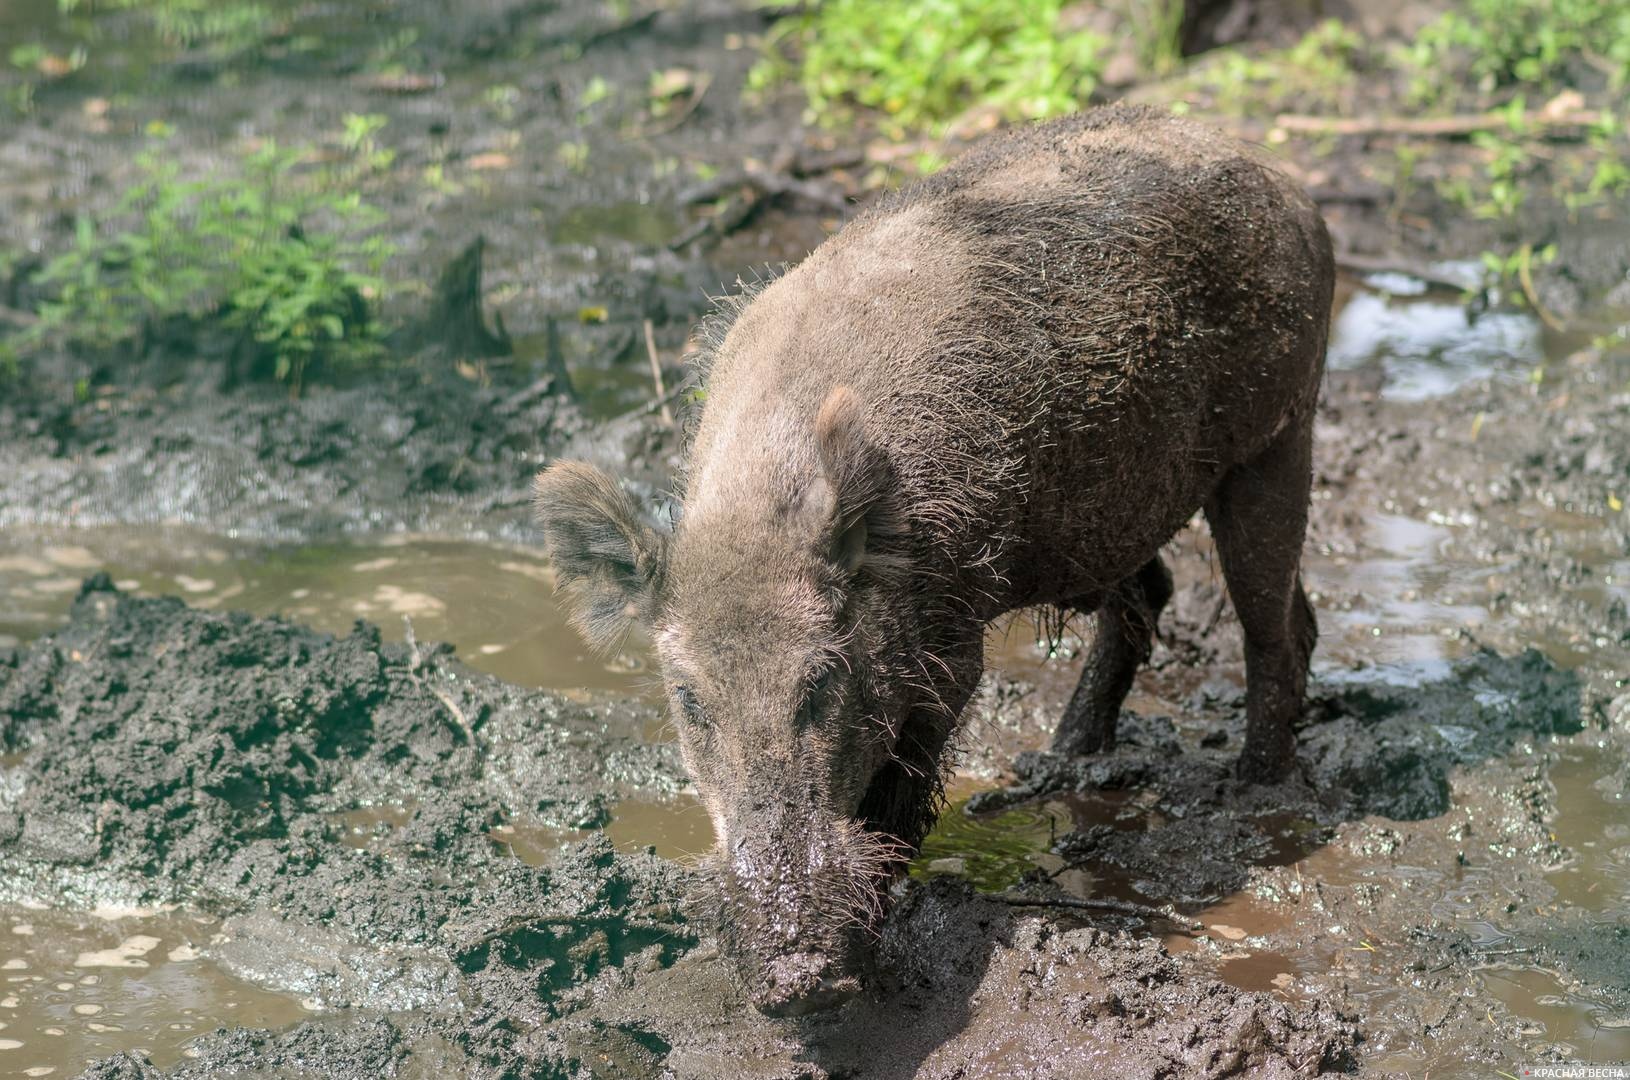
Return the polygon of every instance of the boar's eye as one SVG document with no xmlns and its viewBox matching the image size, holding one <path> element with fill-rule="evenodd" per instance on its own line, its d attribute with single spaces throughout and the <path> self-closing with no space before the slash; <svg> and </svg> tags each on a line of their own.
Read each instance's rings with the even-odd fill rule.
<svg viewBox="0 0 1630 1080">
<path fill-rule="evenodd" d="M 674 692 L 679 704 L 681 712 L 685 720 L 695 726 L 700 727 L 708 727 L 708 720 L 700 702 L 690 687 L 684 684 L 680 684 L 675 687 Z"/>
<path fill-rule="evenodd" d="M 817 717 L 833 682 L 833 672 L 829 669 L 810 677 L 805 686 L 804 697 L 799 713 L 799 721 L 806 725 L 812 723 Z"/>
</svg>

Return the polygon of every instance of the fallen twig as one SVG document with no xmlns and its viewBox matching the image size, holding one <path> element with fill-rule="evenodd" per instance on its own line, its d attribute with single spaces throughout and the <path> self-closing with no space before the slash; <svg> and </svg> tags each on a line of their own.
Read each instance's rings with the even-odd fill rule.
<svg viewBox="0 0 1630 1080">
<path fill-rule="evenodd" d="M 1518 278 L 1524 294 L 1533 309 L 1547 327 L 1559 333 L 1565 331 L 1564 325 L 1549 310 L 1542 302 L 1536 291 L 1531 274 L 1532 246 L 1524 245 L 1518 265 Z"/>
<path fill-rule="evenodd" d="M 1434 271 L 1425 264 L 1399 257 L 1373 256 L 1349 253 L 1337 255 L 1335 262 L 1339 268 L 1361 274 L 1394 273 L 1413 278 L 1432 288 L 1456 292 L 1465 292 L 1469 286 L 1467 282 L 1455 280 Z"/>
<path fill-rule="evenodd" d="M 643 321 L 643 328 L 648 357 L 660 412 L 664 424 L 671 429 L 675 427 L 675 419 L 669 406 L 659 356 L 654 338 L 654 332 L 652 320 L 646 317 Z"/>
<path fill-rule="evenodd" d="M 409 674 L 416 684 L 432 693 L 446 708 L 472 749 L 478 749 L 474 733 L 463 712 L 452 698 L 438 687 L 427 683 L 420 676 L 421 659 L 410 617 L 404 615 L 405 639 L 410 651 L 410 663 Z"/>
<path fill-rule="evenodd" d="M 747 188 L 730 197 L 715 215 L 700 219 L 667 246 L 671 250 L 678 251 L 709 234 L 719 237 L 725 236 L 736 230 L 754 213 L 764 200 L 757 191 Z"/>
<path fill-rule="evenodd" d="M 1100 910 L 1147 919 L 1158 919 L 1170 922 L 1189 932 L 1197 932 L 1204 929 L 1203 924 L 1180 915 L 1172 905 L 1153 906 L 1108 898 L 1085 898 L 1065 897 L 1046 899 L 1022 896 L 1010 893 L 994 894 L 992 898 L 1007 905 L 1017 907 L 1045 907 L 1081 910 Z"/>
<path fill-rule="evenodd" d="M 695 81 L 683 106 L 677 109 L 659 123 L 636 127 L 630 134 L 636 138 L 648 138 L 669 133 L 675 130 L 693 115 L 712 82 L 712 74 L 704 71 Z"/>
<path fill-rule="evenodd" d="M 1538 137 L 1560 139 L 1576 137 L 1578 132 L 1600 122 L 1603 114 L 1595 110 L 1575 110 L 1563 112 L 1546 112 L 1541 110 L 1524 112 L 1514 125 L 1512 117 L 1504 112 L 1498 112 L 1428 117 L 1385 115 L 1358 117 L 1332 117 L 1297 114 L 1280 114 L 1274 125 L 1284 132 L 1298 134 L 1351 136 L 1374 135 L 1409 135 L 1431 137 L 1460 138 L 1480 132 L 1531 129 Z"/>
</svg>

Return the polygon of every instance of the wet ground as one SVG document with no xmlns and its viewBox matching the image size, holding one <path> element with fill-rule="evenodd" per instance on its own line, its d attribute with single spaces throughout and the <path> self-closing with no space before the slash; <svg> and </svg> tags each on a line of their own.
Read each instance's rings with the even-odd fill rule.
<svg viewBox="0 0 1630 1080">
<path fill-rule="evenodd" d="M 1073 763 L 1036 753 L 1075 675 L 1073 634 L 1049 657 L 1024 619 L 992 631 L 993 674 L 973 716 L 953 805 L 924 849 L 889 936 L 891 963 L 917 974 L 844 1022 L 795 1033 L 742 1012 L 730 977 L 683 913 L 683 870 L 711 842 L 707 822 L 662 750 L 666 726 L 655 708 L 617 705 L 649 693 L 646 651 L 637 640 L 609 663 L 584 654 L 552 605 L 548 565 L 530 548 L 448 538 L 275 545 L 177 528 L 13 529 L 0 552 L 0 630 L 19 658 L 5 679 L 1 815 L 15 822 L 5 916 L 19 932 L 8 945 L 8 1055 L 69 1073 L 108 1051 L 142 1052 L 162 1069 L 269 1068 L 320 1046 L 333 1062 L 419 1063 L 452 1039 L 458 1070 L 533 1068 L 612 1075 L 741 1073 L 746 1046 L 758 1075 L 939 1075 L 1047 1051 L 1073 1067 L 1124 1065 L 1079 1013 L 1061 1052 L 1058 1015 L 1009 998 L 1041 953 L 1073 975 L 1065 1000 L 1104 993 L 1095 964 L 1131 964 L 1148 1019 L 1109 1041 L 1142 1055 L 1174 1038 L 1172 993 L 1222 996 L 1206 1045 L 1235 1042 L 1238 1009 L 1266 1034 L 1252 1069 L 1352 1065 L 1367 1073 L 1476 1077 L 1538 1059 L 1614 1062 L 1630 1056 L 1630 811 L 1626 807 L 1630 569 L 1618 486 L 1630 441 L 1615 420 L 1628 372 L 1609 357 L 1558 359 L 1535 389 L 1546 337 L 1531 323 L 1455 334 L 1444 302 L 1359 288 L 1354 297 L 1387 318 L 1339 319 L 1307 576 L 1324 626 L 1300 782 L 1240 791 L 1227 776 L 1241 721 L 1239 645 L 1200 523 L 1173 543 L 1179 591 L 1116 755 Z M 149 748 L 212 742 L 293 692 L 288 648 L 330 675 L 298 678 L 301 695 L 334 676 L 320 721 L 382 730 L 334 737 L 333 760 L 278 733 L 215 776 L 139 777 Z M 519 1044 L 480 1028 L 481 1005 L 517 1019 L 515 971 L 541 964 L 532 918 L 562 934 L 543 873 L 565 875 L 574 897 L 595 881 L 596 916 L 649 952 L 618 945 L 525 1001 Z M 1176 904 L 1201 930 L 1109 913 L 1011 906 L 966 892 Z M 931 1033 L 874 1074 L 842 1049 L 895 1023 L 898 1009 L 933 1018 Z M 674 881 L 669 910 L 630 917 L 595 878 Z M 183 676 L 207 723 L 153 733 Z M 128 766 L 83 762 L 113 709 Z M 178 797 L 207 823 L 185 841 L 153 828 Z M 364 915 L 314 906 L 340 879 L 369 894 Z M 344 635 L 358 618 L 379 625 L 330 645 L 310 631 L 222 613 L 241 609 Z M 378 897 L 412 882 L 414 914 L 381 919 Z M 548 730 L 552 721 L 585 733 L 576 759 L 537 749 L 577 738 Z M 496 934 L 514 954 L 495 966 L 469 934 Z M 88 984 L 73 965 L 98 952 L 119 962 Z M 359 652 L 382 690 L 344 689 Z M 1431 478 L 1415 472 L 1425 440 L 1451 464 Z M 1558 477 L 1545 445 L 1569 447 L 1578 467 Z M 1228 1070 L 1169 1057 L 1172 1076 Z M 260 864 L 283 880 L 246 885 L 241 867 Z M 215 1026 L 289 1033 L 195 1037 Z M 479 929 L 457 924 L 483 887 Z M 450 778 L 480 781 L 447 804 Z M 453 641 L 467 669 L 430 643 Z M 82 594 L 85 574 L 111 576 Z"/>
<path fill-rule="evenodd" d="M 1630 1061 L 1630 361 L 1515 311 L 1468 316 L 1460 296 L 1393 273 L 1344 282 L 1325 398 L 1306 577 L 1323 629 L 1297 778 L 1276 789 L 1239 789 L 1227 772 L 1242 730 L 1240 642 L 1199 522 L 1172 543 L 1178 591 L 1113 756 L 1065 762 L 1039 752 L 1077 674 L 1080 638 L 1043 650 L 1025 619 L 992 631 L 992 675 L 971 712 L 952 804 L 914 866 L 883 937 L 874 994 L 836 1016 L 799 1026 L 752 1014 L 687 899 L 709 828 L 677 769 L 640 641 L 609 662 L 589 657 L 562 623 L 525 514 L 526 486 L 538 463 L 562 452 L 595 456 L 661 489 L 673 443 L 652 415 L 642 319 L 671 361 L 709 290 L 757 262 L 795 256 L 835 223 L 829 209 L 782 201 L 721 245 L 666 248 L 694 216 L 679 197 L 713 167 L 775 152 L 790 130 L 785 109 L 742 110 L 735 95 L 763 17 L 735 6 L 492 4 L 430 19 L 414 4 L 383 5 L 368 29 L 314 4 L 249 68 L 204 50 L 143 64 L 139 27 L 106 23 L 92 53 L 128 59 L 37 88 L 38 113 L 0 146 L 4 236 L 31 251 L 66 233 L 61 211 L 109 198 L 155 119 L 185 128 L 175 151 L 196 164 L 224 158 L 234 131 L 309 141 L 348 111 L 385 111 L 400 169 L 378 182 L 399 241 L 430 266 L 488 234 L 488 303 L 516 334 L 517 357 L 479 370 L 408 359 L 385 380 L 308 388 L 222 388 L 204 360 L 154 355 L 117 372 L 66 357 L 0 406 L 0 1075 L 797 1077 L 1369 1075 L 1486 1078 L 1536 1061 Z M 711 87 L 672 130 L 650 115 L 649 75 L 676 67 L 711 75 Z M 1086 897 L 1175 906 L 1174 920 L 1067 906 Z M 45 1 L 0 11 L 0 29 L 55 25 Z M 550 318 L 575 395 L 548 375 Z M 1581 265 L 1579 295 L 1600 295 L 1612 274 Z M 1343 203 L 1337 230 L 1368 235 Z"/>
</svg>

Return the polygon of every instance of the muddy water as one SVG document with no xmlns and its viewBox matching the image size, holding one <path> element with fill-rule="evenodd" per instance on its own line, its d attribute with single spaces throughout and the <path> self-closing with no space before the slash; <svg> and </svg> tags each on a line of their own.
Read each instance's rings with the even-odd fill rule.
<svg viewBox="0 0 1630 1080">
<path fill-rule="evenodd" d="M 1476 317 L 1468 314 L 1465 304 L 1452 294 L 1430 293 L 1416 281 L 1396 275 L 1373 275 L 1364 289 L 1344 283 L 1345 303 L 1340 300 L 1327 361 L 1330 369 L 1340 371 L 1375 366 L 1385 378 L 1383 397 L 1407 402 L 1442 395 L 1492 373 L 1525 378 L 1542 356 L 1541 328 L 1533 318 L 1517 312 L 1488 312 Z M 1480 267 L 1451 265 L 1443 269 L 1445 276 L 1475 285 L 1480 277 Z"/>
<path fill-rule="evenodd" d="M 402 640 L 410 628 L 418 642 L 453 641 L 470 665 L 522 685 L 639 695 L 651 687 L 647 661 L 638 641 L 609 661 L 589 655 L 554 603 L 551 572 L 537 552 L 464 543 L 393 539 L 364 546 L 264 547 L 238 544 L 188 530 L 78 530 L 55 534 L 10 534 L 0 539 L 0 645 L 29 639 L 62 622 L 84 575 L 105 570 L 122 587 L 147 595 L 175 595 L 195 606 L 274 614 L 330 632 L 344 633 L 357 618 L 377 623 L 389 639 Z"/>
<path fill-rule="evenodd" d="M 181 1059 L 191 1038 L 220 1026 L 283 1027 L 309 1014 L 297 1000 L 263 991 L 224 974 L 197 953 L 221 932 L 217 922 L 180 912 L 101 908 L 83 914 L 24 909 L 0 911 L 0 1076 L 69 1076 L 95 1058 L 138 1047 L 164 1068 Z"/>
</svg>

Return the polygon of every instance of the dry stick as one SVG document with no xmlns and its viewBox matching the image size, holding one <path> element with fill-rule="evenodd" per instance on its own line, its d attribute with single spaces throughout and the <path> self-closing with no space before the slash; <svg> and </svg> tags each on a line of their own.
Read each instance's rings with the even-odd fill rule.
<svg viewBox="0 0 1630 1080">
<path fill-rule="evenodd" d="M 1464 137 L 1478 132 L 1509 130 L 1513 125 L 1506 113 L 1497 112 L 1436 117 L 1376 116 L 1346 118 L 1283 113 L 1276 118 L 1275 127 L 1290 133 L 1321 135 L 1410 135 L 1434 137 Z M 1547 113 L 1542 110 L 1523 113 L 1518 127 L 1533 127 L 1541 138 L 1572 138 L 1579 129 L 1599 123 L 1603 114 L 1594 110 Z"/>
<path fill-rule="evenodd" d="M 409 674 L 416 684 L 432 693 L 446 708 L 465 737 L 472 750 L 478 749 L 474 733 L 463 712 L 452 698 L 438 687 L 426 683 L 420 676 L 421 659 L 410 617 L 404 615 L 405 639 L 410 651 L 410 665 Z"/>
<path fill-rule="evenodd" d="M 1525 254 L 1518 266 L 1519 280 L 1524 293 L 1529 303 L 1547 327 L 1558 333 L 1565 332 L 1565 327 L 1541 301 L 1534 286 L 1530 265 L 1532 254 L 1532 247 L 1524 247 Z"/>
<path fill-rule="evenodd" d="M 653 320 L 646 318 L 643 323 L 645 341 L 657 398 L 660 406 L 660 414 L 665 425 L 671 429 L 675 427 L 675 419 L 668 403 L 668 394 L 664 383 L 659 356 L 654 338 Z"/>
<path fill-rule="evenodd" d="M 1102 910 L 1149 919 L 1163 919 L 1191 932 L 1196 932 L 1204 929 L 1203 924 L 1182 916 L 1169 904 L 1157 907 L 1107 898 L 1064 898 L 1044 899 L 1020 896 L 1009 893 L 993 894 L 993 899 L 1011 906 L 1020 907 L 1049 907 L 1082 910 Z"/>
<path fill-rule="evenodd" d="M 752 184 L 746 184 L 735 194 L 729 197 L 716 215 L 702 218 L 668 244 L 670 250 L 679 251 L 710 233 L 718 237 L 726 236 L 742 225 L 758 207 L 764 197 Z"/>
<path fill-rule="evenodd" d="M 647 138 L 672 132 L 682 125 L 698 108 L 712 81 L 711 73 L 703 72 L 692 87 L 687 101 L 680 109 L 659 123 L 635 128 L 630 134 L 636 138 Z"/>
<path fill-rule="evenodd" d="M 1348 253 L 1337 255 L 1335 260 L 1338 267 L 1359 274 L 1395 273 L 1413 278 L 1432 288 L 1465 293 L 1468 284 L 1435 272 L 1427 265 L 1409 259 L 1371 256 Z"/>
<path fill-rule="evenodd" d="M 690 383 L 684 382 L 669 391 L 664 397 L 650 402 L 638 409 L 644 416 L 666 410 L 667 406 L 682 397 L 692 388 Z"/>
</svg>

